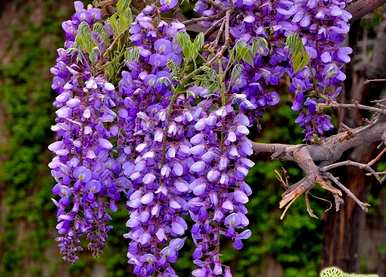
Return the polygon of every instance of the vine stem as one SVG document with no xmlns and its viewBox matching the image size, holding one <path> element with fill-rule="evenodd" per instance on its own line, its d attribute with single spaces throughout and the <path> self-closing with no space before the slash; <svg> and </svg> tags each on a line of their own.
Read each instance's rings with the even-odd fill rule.
<svg viewBox="0 0 386 277">
<path fill-rule="evenodd" d="M 218 53 L 211 59 L 205 64 L 193 71 L 184 78 L 182 79 L 181 84 L 185 85 L 188 80 L 192 77 L 206 68 L 211 66 L 217 59 L 221 58 L 230 44 L 230 36 L 229 27 L 230 17 L 232 10 L 230 9 L 226 11 L 225 19 L 225 42 Z"/>
<path fill-rule="evenodd" d="M 206 16 L 195 18 L 191 18 L 193 19 L 186 20 L 182 22 L 184 25 L 188 25 L 193 24 L 198 22 L 207 21 L 215 19 L 217 19 L 223 16 L 223 13 L 221 13 L 214 15 L 210 16 Z"/>
</svg>

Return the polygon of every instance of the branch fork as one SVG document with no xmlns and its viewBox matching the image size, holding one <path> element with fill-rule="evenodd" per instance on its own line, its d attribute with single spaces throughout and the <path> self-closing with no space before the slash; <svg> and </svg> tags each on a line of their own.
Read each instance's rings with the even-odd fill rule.
<svg viewBox="0 0 386 277">
<path fill-rule="evenodd" d="M 326 139 L 319 145 L 313 145 L 299 144 L 299 145 L 260 143 L 253 143 L 253 149 L 256 154 L 263 153 L 270 153 L 272 159 L 279 160 L 292 161 L 297 163 L 304 173 L 304 177 L 296 183 L 288 187 L 282 196 L 279 207 L 284 208 L 283 217 L 288 209 L 294 201 L 304 194 L 306 199 L 307 211 L 312 217 L 316 217 L 311 208 L 310 208 L 308 196 L 311 190 L 317 184 L 332 194 L 334 199 L 337 212 L 343 202 L 342 195 L 342 191 L 355 202 L 357 203 L 362 210 L 367 211 L 369 205 L 361 201 L 328 170 L 342 166 L 356 166 L 367 171 L 376 178 L 379 182 L 383 182 L 385 177 L 383 172 L 377 172 L 371 168 L 386 152 L 385 148 L 371 161 L 367 164 L 363 164 L 351 161 L 344 161 L 335 163 L 342 155 L 346 151 L 363 144 L 371 144 L 383 140 L 384 135 L 386 138 L 386 123 L 378 122 L 374 124 L 370 124 L 365 128 L 366 132 L 362 131 L 364 127 L 360 127 L 339 133 Z"/>
</svg>

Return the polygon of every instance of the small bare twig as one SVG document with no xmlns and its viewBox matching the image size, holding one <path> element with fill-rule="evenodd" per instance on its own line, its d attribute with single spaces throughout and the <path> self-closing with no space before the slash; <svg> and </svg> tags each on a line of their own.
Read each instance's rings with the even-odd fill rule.
<svg viewBox="0 0 386 277">
<path fill-rule="evenodd" d="M 343 108 L 356 109 L 365 110 L 381 114 L 386 115 L 386 109 L 378 108 L 361 104 L 357 103 L 349 104 L 333 102 L 329 102 L 331 103 L 322 103 L 318 106 L 322 108 L 325 107 Z"/>
<path fill-rule="evenodd" d="M 284 187 L 282 188 L 288 189 L 289 185 L 287 173 L 283 167 L 282 169 L 283 173 L 284 177 L 284 179 L 281 173 L 279 171 L 275 169 L 274 171 L 277 177 L 277 178 L 282 186 Z"/>
<path fill-rule="evenodd" d="M 212 65 L 217 59 L 221 58 L 226 50 L 227 49 L 228 49 L 230 43 L 229 24 L 230 20 L 231 10 L 227 10 L 226 15 L 224 20 L 225 24 L 225 28 L 224 32 L 225 36 L 225 40 L 224 44 L 221 48 L 219 52 L 208 62 L 208 65 Z"/>
<path fill-rule="evenodd" d="M 219 13 L 211 16 L 206 16 L 195 18 L 194 18 L 187 20 L 183 21 L 182 23 L 187 26 L 198 22 L 209 21 L 215 19 L 217 19 L 223 16 L 223 13 Z"/>
<path fill-rule="evenodd" d="M 365 203 L 361 201 L 345 186 L 334 176 L 330 173 L 326 173 L 326 176 L 332 181 L 342 190 L 351 198 L 353 199 L 353 201 L 357 203 L 362 210 L 367 211 L 369 206 L 371 206 L 367 203 Z"/>
<path fill-rule="evenodd" d="M 218 45 L 222 35 L 224 31 L 225 25 L 226 20 L 223 20 L 219 30 L 217 33 L 215 40 L 213 42 L 213 46 L 215 49 Z"/>
<path fill-rule="evenodd" d="M 311 207 L 310 201 L 308 195 L 311 193 L 307 192 L 305 194 L 305 198 L 306 208 L 309 215 L 314 218 L 318 219 L 318 216 L 316 216 L 312 208 Z"/>
<path fill-rule="evenodd" d="M 332 202 L 324 198 L 316 196 L 311 193 L 309 193 L 310 196 L 321 201 L 325 202 L 329 204 L 329 207 L 323 211 L 325 212 L 325 213 L 329 211 L 333 206 Z"/>
<path fill-rule="evenodd" d="M 202 66 L 201 66 L 190 73 L 184 78 L 182 79 L 181 83 L 184 84 L 191 78 L 196 74 L 202 71 L 206 68 L 209 67 L 220 58 L 222 57 L 224 53 L 228 48 L 230 44 L 230 38 L 229 27 L 230 17 L 232 10 L 227 10 L 226 13 L 224 20 L 225 22 L 225 28 L 224 32 L 225 40 L 224 45 L 223 45 L 218 53 L 206 63 Z"/>
<path fill-rule="evenodd" d="M 204 36 L 207 37 L 211 35 L 217 28 L 219 24 L 223 22 L 224 18 L 223 16 L 222 18 L 221 18 L 212 24 L 212 26 L 204 32 Z"/>
<path fill-rule="evenodd" d="M 377 180 L 377 181 L 381 183 L 383 179 L 378 176 L 376 171 L 371 167 L 370 163 L 366 164 L 361 163 L 349 160 L 345 160 L 347 161 L 344 161 L 336 163 L 326 166 L 322 167 L 321 170 L 322 171 L 326 172 L 334 168 L 340 167 L 343 166 L 354 166 L 364 170 L 367 170 L 369 173 L 369 175 L 373 175 Z"/>
<path fill-rule="evenodd" d="M 375 158 L 368 163 L 369 166 L 373 166 L 376 162 L 378 162 L 380 159 L 384 154 L 385 152 L 386 154 L 386 146 Z"/>
<path fill-rule="evenodd" d="M 366 80 L 364 83 L 365 85 L 373 82 L 386 82 L 386 79 L 368 79 L 370 80 Z"/>
</svg>

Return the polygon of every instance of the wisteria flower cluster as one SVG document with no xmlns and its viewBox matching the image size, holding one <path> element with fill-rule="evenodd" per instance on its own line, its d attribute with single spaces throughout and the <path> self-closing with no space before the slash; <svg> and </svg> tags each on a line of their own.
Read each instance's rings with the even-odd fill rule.
<svg viewBox="0 0 386 277">
<path fill-rule="evenodd" d="M 351 48 L 341 46 L 347 32 L 350 15 L 344 9 L 348 1 L 338 0 L 275 0 L 197 1 L 195 11 L 202 19 L 200 24 L 209 29 L 192 40 L 186 31 L 189 23 L 164 18 L 163 13 L 174 13 L 178 8 L 178 0 L 164 0 L 146 7 L 130 21 L 129 1 L 119 0 L 116 5 L 117 13 L 105 16 L 100 9 L 75 1 L 75 14 L 62 25 L 66 40 L 51 71 L 54 76 L 52 87 L 58 94 L 55 100 L 56 122 L 52 129 L 57 135 L 57 140 L 48 147 L 55 155 L 49 166 L 56 183 L 52 191 L 55 196 L 54 203 L 57 207 L 58 244 L 64 259 L 74 263 L 82 249 L 82 240 L 88 241 L 87 247 L 94 256 L 101 252 L 107 240 L 112 212 L 116 211 L 119 203 L 123 202 L 128 212 L 127 233 L 122 235 L 128 240 L 128 261 L 135 276 L 178 276 L 173 267 L 189 233 L 195 246 L 192 259 L 195 265 L 192 275 L 197 277 L 216 276 L 232 276 L 230 268 L 221 262 L 220 241 L 222 237 L 230 238 L 235 249 L 242 249 L 244 241 L 251 236 L 246 205 L 252 192 L 245 180 L 249 170 L 254 164 L 249 158 L 253 152 L 248 129 L 256 123 L 268 107 L 277 105 L 280 101 L 279 92 L 284 79 L 289 79 L 289 88 L 293 101 L 292 109 L 300 114 L 296 121 L 305 129 L 305 139 L 309 140 L 333 128 L 329 116 L 322 113 L 318 105 L 336 97 L 345 78 L 342 68 L 350 59 Z"/>
</svg>

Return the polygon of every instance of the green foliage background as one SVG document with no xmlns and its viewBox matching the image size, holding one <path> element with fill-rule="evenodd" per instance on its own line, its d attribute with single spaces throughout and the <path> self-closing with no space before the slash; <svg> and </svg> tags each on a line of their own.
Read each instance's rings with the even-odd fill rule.
<svg viewBox="0 0 386 277">
<path fill-rule="evenodd" d="M 50 78 L 48 70 L 55 62 L 55 49 L 61 46 L 63 41 L 60 24 L 72 11 L 72 1 L 44 0 L 46 1 L 14 1 L 18 11 L 17 22 L 9 25 L 8 32 L 12 35 L 4 49 L 12 58 L 7 62 L 0 61 L 0 109 L 5 121 L 0 127 L 1 136 L 6 138 L 0 147 L 0 276 L 69 276 L 90 276 L 98 263 L 105 268 L 107 276 L 127 276 L 126 251 L 126 243 L 122 236 L 125 231 L 126 213 L 123 209 L 114 216 L 114 227 L 109 240 L 109 246 L 101 257 L 95 260 L 85 256 L 75 265 L 69 266 L 64 264 L 58 254 L 55 244 L 55 210 L 50 198 L 53 181 L 49 175 L 47 166 L 51 155 L 45 150 L 54 137 L 50 130 L 54 112 L 51 105 L 54 95 L 50 88 Z M 245 243 L 245 248 L 241 251 L 234 251 L 228 242 L 224 241 L 223 260 L 234 268 L 236 276 L 256 276 L 273 260 L 283 268 L 285 277 L 303 276 L 308 277 L 317 276 L 321 246 L 321 221 L 310 218 L 306 212 L 302 201 L 298 201 L 289 211 L 284 221 L 279 221 L 280 213 L 278 204 L 282 190 L 273 170 L 286 166 L 291 182 L 300 178 L 300 171 L 289 164 L 283 164 L 267 160 L 256 163 L 248 178 L 254 192 L 248 207 L 253 236 Z M 283 105 L 267 114 L 263 121 L 264 132 L 259 135 L 259 140 L 270 141 L 295 142 L 293 138 L 301 138 L 300 130 L 293 124 L 294 115 L 283 98 Z M 177 267 L 182 276 L 189 276 L 192 267 L 189 243 L 185 248 Z M 33 12 L 39 9 L 40 20 L 37 21 Z M 322 214 L 322 207 L 314 207 L 318 215 Z"/>
</svg>

